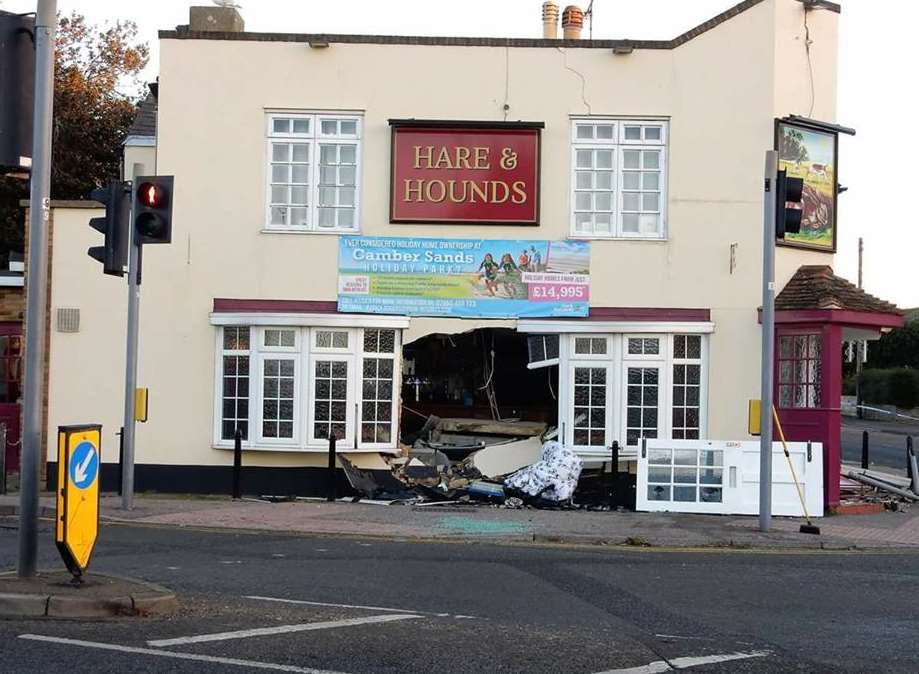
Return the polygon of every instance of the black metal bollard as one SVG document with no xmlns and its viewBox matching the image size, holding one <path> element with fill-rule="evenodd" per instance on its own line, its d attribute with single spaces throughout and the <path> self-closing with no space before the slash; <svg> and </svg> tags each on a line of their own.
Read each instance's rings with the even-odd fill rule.
<svg viewBox="0 0 919 674">
<path fill-rule="evenodd" d="M 869 432 L 865 429 L 862 436 L 862 446 L 861 465 L 862 469 L 868 469 L 869 465 Z"/>
<path fill-rule="evenodd" d="M 242 451 L 242 434 L 241 429 L 237 427 L 234 434 L 234 459 L 233 468 L 232 499 L 237 500 L 242 498 L 241 487 Z"/>
<path fill-rule="evenodd" d="M 911 480 L 913 479 L 912 468 L 912 463 L 911 458 L 914 452 L 913 445 L 913 440 L 912 436 L 907 436 L 906 441 L 906 453 L 907 473 L 907 477 Z"/>
<path fill-rule="evenodd" d="M 118 469 L 117 492 L 120 497 L 122 494 L 123 467 L 124 461 L 124 427 L 121 427 L 118 433 L 119 437 L 119 452 Z"/>
<path fill-rule="evenodd" d="M 333 502 L 337 499 L 336 476 L 336 438 L 334 433 L 330 433 L 329 438 L 327 481 L 326 487 L 327 489 L 327 501 Z"/>
<path fill-rule="evenodd" d="M 618 478 L 619 469 L 618 468 L 620 447 L 618 441 L 613 441 L 611 448 L 611 471 L 609 492 L 608 495 L 609 507 L 612 508 L 615 500 L 615 491 Z"/>
</svg>

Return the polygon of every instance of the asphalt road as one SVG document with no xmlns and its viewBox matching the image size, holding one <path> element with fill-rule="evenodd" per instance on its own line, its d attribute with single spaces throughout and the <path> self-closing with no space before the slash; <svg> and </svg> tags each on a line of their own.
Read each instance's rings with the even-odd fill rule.
<svg viewBox="0 0 919 674">
<path fill-rule="evenodd" d="M 905 451 L 907 433 L 913 433 L 915 450 L 919 453 L 919 429 L 909 425 L 888 422 L 868 421 L 844 418 L 841 430 L 841 447 L 843 462 L 860 463 L 862 454 L 862 436 L 864 429 L 869 431 L 869 464 L 894 470 L 897 474 L 906 475 Z"/>
<path fill-rule="evenodd" d="M 142 578 L 166 585 L 181 593 L 182 611 L 173 617 L 100 621 L 0 620 L 0 672 L 248 672 L 265 671 L 433 674 L 512 672 L 591 674 L 627 670 L 633 674 L 678 670 L 698 672 L 916 672 L 919 661 L 919 614 L 914 607 L 919 591 L 919 557 L 907 554 L 822 553 L 798 554 L 537 548 L 242 534 L 107 525 L 95 553 L 92 569 Z M 14 522 L 0 522 L 0 567 L 11 568 L 17 551 Z M 42 567 L 60 566 L 45 523 L 42 532 Z"/>
</svg>

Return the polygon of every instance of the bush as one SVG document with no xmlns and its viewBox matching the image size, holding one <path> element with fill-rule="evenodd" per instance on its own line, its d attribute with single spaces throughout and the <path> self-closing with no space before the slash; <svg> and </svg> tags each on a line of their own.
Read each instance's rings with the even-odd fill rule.
<svg viewBox="0 0 919 674">
<path fill-rule="evenodd" d="M 892 372 L 889 378 L 889 386 L 890 402 L 900 408 L 910 409 L 919 406 L 919 371 L 904 368 Z"/>
<path fill-rule="evenodd" d="M 919 406 L 919 370 L 907 368 L 896 368 L 894 369 L 865 369 L 862 373 L 862 399 L 868 404 L 891 404 L 901 408 L 910 409 Z"/>
</svg>

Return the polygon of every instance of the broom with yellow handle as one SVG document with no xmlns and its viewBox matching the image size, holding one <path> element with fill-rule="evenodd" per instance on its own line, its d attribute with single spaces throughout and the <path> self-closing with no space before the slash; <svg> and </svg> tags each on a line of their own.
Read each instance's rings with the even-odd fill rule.
<svg viewBox="0 0 919 674">
<path fill-rule="evenodd" d="M 807 510 L 804 495 L 799 484 L 793 464 L 788 449 L 787 444 L 781 424 L 775 406 L 772 404 L 772 413 L 779 435 L 783 448 L 784 454 L 787 460 L 802 507 L 807 524 L 802 524 L 799 531 L 803 533 L 820 535 L 820 531 L 819 527 L 813 524 Z"/>
</svg>

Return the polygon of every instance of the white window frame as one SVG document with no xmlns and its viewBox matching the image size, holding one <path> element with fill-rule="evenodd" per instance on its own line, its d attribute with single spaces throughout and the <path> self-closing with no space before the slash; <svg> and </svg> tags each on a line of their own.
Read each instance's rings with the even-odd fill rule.
<svg viewBox="0 0 919 674">
<path fill-rule="evenodd" d="M 319 352 L 315 352 L 306 357 L 308 365 L 308 376 L 302 378 L 302 384 L 307 387 L 303 400 L 308 406 L 308 415 L 306 435 L 308 446 L 323 446 L 328 447 L 328 439 L 317 437 L 315 433 L 315 406 L 316 400 L 314 395 L 316 378 L 316 362 L 344 362 L 347 366 L 346 391 L 345 402 L 346 408 L 344 437 L 336 438 L 337 449 L 345 450 L 355 447 L 355 427 L 354 413 L 357 397 L 355 371 L 355 355 L 336 353 L 330 350 L 324 350 Z"/>
<path fill-rule="evenodd" d="M 596 452 L 609 454 L 607 448 L 612 442 L 613 438 L 611 434 L 613 428 L 612 417 L 618 398 L 615 385 L 616 373 L 615 363 L 610 361 L 608 355 L 603 359 L 583 359 L 576 357 L 570 360 L 567 365 L 567 378 L 566 397 L 569 401 L 564 418 L 568 424 L 564 434 L 564 441 L 567 446 L 576 447 L 579 452 Z M 576 368 L 582 368 L 601 369 L 605 371 L 605 394 L 606 398 L 605 413 L 604 442 L 603 446 L 593 445 L 575 445 L 574 437 L 576 424 L 576 417 L 574 395 L 576 381 L 574 372 Z"/>
<path fill-rule="evenodd" d="M 223 350 L 223 327 L 248 327 L 250 336 L 249 363 L 249 398 L 248 436 L 242 443 L 244 448 L 252 450 L 323 452 L 328 450 L 328 440 L 314 437 L 315 404 L 315 362 L 321 360 L 348 361 L 346 429 L 345 438 L 337 438 L 339 451 L 398 453 L 399 411 L 401 404 L 401 360 L 402 328 L 383 316 L 377 325 L 364 323 L 367 330 L 392 330 L 394 334 L 393 353 L 364 352 L 364 327 L 346 327 L 339 321 L 320 326 L 296 325 L 294 320 L 263 325 L 245 325 L 235 321 L 214 321 L 215 327 L 215 372 L 213 436 L 213 448 L 233 448 L 233 440 L 222 438 L 223 407 L 223 355 L 241 355 L 236 352 Z M 390 426 L 390 442 L 366 443 L 360 440 L 360 421 L 363 386 L 363 358 L 389 358 L 393 364 L 393 387 Z M 264 360 L 278 358 L 294 361 L 295 375 L 294 438 L 262 437 Z M 315 335 L 318 330 L 348 331 L 349 348 L 315 348 Z M 264 347 L 265 332 L 272 329 L 295 330 L 295 347 Z"/>
<path fill-rule="evenodd" d="M 628 372 L 629 368 L 650 369 L 656 369 L 658 373 L 657 394 L 657 439 L 669 436 L 669 423 L 665 417 L 671 414 L 672 402 L 667 390 L 670 385 L 670 379 L 667 372 L 667 359 L 661 359 L 651 360 L 647 358 L 629 358 L 624 356 L 621 362 L 620 380 L 621 392 L 620 404 L 621 420 L 618 437 L 620 448 L 629 454 L 636 453 L 641 446 L 641 438 L 636 445 L 628 445 L 628 410 L 630 406 L 628 399 Z M 639 408 L 644 410 L 643 400 Z"/>
<path fill-rule="evenodd" d="M 264 232 L 331 234 L 348 233 L 352 234 L 361 232 L 361 201 L 363 154 L 363 115 L 355 112 L 334 112 L 265 110 L 265 155 L 263 163 L 265 175 Z M 272 143 L 280 141 L 305 143 L 309 145 L 309 174 L 307 216 L 307 225 L 271 224 Z M 320 148 L 321 144 L 334 144 L 355 145 L 354 221 L 352 227 L 319 227 L 320 161 Z M 276 118 L 309 120 L 309 132 L 302 134 L 278 134 L 273 131 L 273 123 Z M 321 129 L 323 120 L 355 121 L 355 134 L 324 135 Z"/>
<path fill-rule="evenodd" d="M 636 455 L 636 447 L 627 445 L 627 367 L 658 367 L 658 433 L 660 440 L 672 437 L 673 384 L 673 364 L 700 364 L 699 436 L 705 440 L 708 430 L 709 360 L 710 339 L 707 334 L 709 330 L 685 330 L 685 324 L 674 323 L 657 325 L 654 332 L 627 332 L 619 330 L 604 334 L 560 331 L 560 350 L 558 418 L 562 427 L 560 435 L 569 446 L 573 446 L 574 430 L 574 367 L 607 367 L 608 390 L 607 395 L 607 446 L 617 439 L 620 447 L 620 457 L 633 460 Z M 675 335 L 698 335 L 701 340 L 700 359 L 675 359 L 673 347 Z M 608 353 L 604 355 L 574 354 L 574 338 L 583 336 L 608 338 Z M 627 354 L 627 341 L 628 337 L 655 338 L 660 339 L 660 354 Z M 577 446 L 576 451 L 584 458 L 609 459 L 609 447 Z M 621 324 L 635 330 L 635 325 Z"/>
<path fill-rule="evenodd" d="M 300 378 L 300 359 L 293 349 L 260 350 L 256 358 L 257 388 L 256 395 L 258 402 L 255 412 L 256 434 L 257 443 L 263 445 L 282 445 L 299 444 L 300 432 L 300 408 L 302 404 L 302 394 L 298 385 Z M 264 369 L 266 360 L 291 361 L 294 365 L 294 374 L 293 381 L 294 397 L 292 425 L 292 437 L 268 437 L 263 435 L 264 395 Z M 252 404 L 252 387 L 250 382 L 250 421 L 253 415 Z"/>
<path fill-rule="evenodd" d="M 669 142 L 669 120 L 649 118 L 634 119 L 602 116 L 579 116 L 571 118 L 570 140 L 569 203 L 570 233 L 571 238 L 585 239 L 666 240 L 668 229 Z M 625 171 L 622 159 L 622 150 L 660 148 L 660 154 L 659 217 L 658 229 L 655 233 L 625 232 L 622 225 L 623 207 L 623 175 Z M 576 182 L 577 173 L 576 156 L 578 150 L 591 150 L 608 149 L 613 151 L 612 172 L 613 207 L 610 232 L 581 231 L 577 228 L 575 207 L 577 187 Z M 608 124 L 613 126 L 612 139 L 577 139 L 577 125 L 586 123 L 597 125 Z M 642 128 L 641 139 L 625 140 L 626 127 L 638 126 Z M 646 139 L 646 127 L 661 127 L 661 140 Z"/>
<path fill-rule="evenodd" d="M 367 448 L 379 448 L 392 446 L 398 439 L 396 435 L 398 431 L 397 417 L 401 386 L 401 372 L 398 358 L 401 351 L 401 336 L 400 331 L 396 330 L 393 351 L 392 353 L 384 352 L 370 352 L 364 351 L 363 331 L 361 330 L 359 350 L 356 369 L 358 380 L 358 386 L 361 392 L 361 400 L 355 406 L 357 417 L 355 425 L 359 440 L 359 446 Z M 363 367 L 366 359 L 391 360 L 393 368 L 392 383 L 393 388 L 390 415 L 391 439 L 390 443 L 380 443 L 366 442 L 361 439 L 363 428 Z"/>
</svg>

